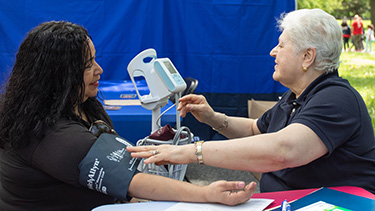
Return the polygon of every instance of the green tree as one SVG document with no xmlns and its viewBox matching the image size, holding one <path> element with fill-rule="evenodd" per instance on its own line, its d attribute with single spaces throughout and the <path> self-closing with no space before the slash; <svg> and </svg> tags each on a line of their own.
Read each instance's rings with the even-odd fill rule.
<svg viewBox="0 0 375 211">
<path fill-rule="evenodd" d="M 342 2 L 345 0 L 298 0 L 297 3 L 297 5 L 298 9 L 307 8 L 307 9 L 318 8 L 322 9 L 327 12 L 333 15 L 337 9 L 342 9 Z"/>
<path fill-rule="evenodd" d="M 370 17 L 372 24 L 374 24 L 375 26 L 375 0 L 370 0 L 370 12 L 371 16 Z"/>
<path fill-rule="evenodd" d="M 374 24 L 375 12 L 375 0 L 297 0 L 297 4 L 298 9 L 307 8 L 311 9 L 312 8 L 320 8 L 331 14 L 337 18 L 342 19 L 340 18 L 346 17 L 351 18 L 356 14 L 360 15 L 364 19 L 371 19 Z M 369 10 L 371 4 L 371 12 Z"/>
<path fill-rule="evenodd" d="M 343 9 L 344 7 L 344 11 L 348 16 L 352 17 L 356 14 L 360 15 L 362 18 L 369 19 L 370 17 L 370 9 L 369 11 L 370 5 L 369 7 L 370 0 L 343 0 L 342 3 Z"/>
</svg>

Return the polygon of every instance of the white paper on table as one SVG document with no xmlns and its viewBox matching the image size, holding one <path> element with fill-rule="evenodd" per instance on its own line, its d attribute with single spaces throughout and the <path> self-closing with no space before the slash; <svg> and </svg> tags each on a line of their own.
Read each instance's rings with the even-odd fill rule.
<svg viewBox="0 0 375 211">
<path fill-rule="evenodd" d="M 220 204 L 208 203 L 192 203 L 180 202 L 165 210 L 168 211 L 189 211 L 193 210 L 206 211 L 231 211 L 236 210 L 236 211 L 240 210 L 247 211 L 261 211 L 263 210 L 270 204 L 275 200 L 271 199 L 268 199 L 255 198 L 251 199 L 245 203 L 239 205 L 233 206 L 229 206 Z"/>
<path fill-rule="evenodd" d="M 104 100 L 104 104 L 110 106 L 126 106 L 137 105 L 141 105 L 141 103 L 139 99 L 134 100 L 130 100 L 128 99 L 124 100 L 120 99 L 121 100 Z"/>
</svg>

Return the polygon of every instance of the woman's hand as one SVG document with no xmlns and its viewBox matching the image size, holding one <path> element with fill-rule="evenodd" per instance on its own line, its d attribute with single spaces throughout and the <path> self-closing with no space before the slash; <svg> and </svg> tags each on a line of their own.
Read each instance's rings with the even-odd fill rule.
<svg viewBox="0 0 375 211">
<path fill-rule="evenodd" d="M 174 145 L 160 145 L 156 146 L 152 145 L 146 146 L 131 147 L 127 147 L 127 151 L 130 152 L 132 157 L 137 158 L 148 158 L 144 160 L 145 164 L 155 163 L 156 165 L 175 164 L 187 164 L 192 162 L 196 162 L 195 147 L 193 144 L 188 144 L 186 145 L 182 145 L 178 146 Z"/>
<path fill-rule="evenodd" d="M 212 109 L 203 95 L 201 95 L 189 94 L 179 99 L 180 104 L 179 102 L 177 109 L 177 110 L 181 112 L 181 117 L 185 117 L 188 112 L 192 113 L 195 118 L 200 122 L 204 123 L 208 123 L 213 117 L 215 113 L 213 109 Z"/>
<path fill-rule="evenodd" d="M 203 187 L 206 189 L 206 194 L 205 192 L 207 202 L 222 203 L 222 204 L 231 205 L 235 205 L 247 202 L 251 197 L 255 191 L 256 186 L 256 182 L 252 182 L 245 186 L 245 182 L 234 182 L 220 181 L 216 181 L 207 186 Z"/>
</svg>

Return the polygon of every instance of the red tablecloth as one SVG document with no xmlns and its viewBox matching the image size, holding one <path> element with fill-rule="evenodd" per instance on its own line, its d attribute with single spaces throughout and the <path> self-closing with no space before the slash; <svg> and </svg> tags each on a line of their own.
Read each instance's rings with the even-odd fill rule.
<svg viewBox="0 0 375 211">
<path fill-rule="evenodd" d="M 266 209 L 274 208 L 275 207 L 280 206 L 280 205 L 283 200 L 288 200 L 286 201 L 291 202 L 301 198 L 317 190 L 318 190 L 318 188 L 315 188 L 311 189 L 304 189 L 300 190 L 282 191 L 277 192 L 261 193 L 257 193 L 252 196 L 252 198 L 267 198 L 276 200 L 272 202 Z M 340 191 L 360 196 L 372 199 L 375 199 L 375 195 L 369 192 L 364 189 L 358 187 L 348 186 L 342 186 L 338 187 L 328 187 L 331 189 Z"/>
</svg>

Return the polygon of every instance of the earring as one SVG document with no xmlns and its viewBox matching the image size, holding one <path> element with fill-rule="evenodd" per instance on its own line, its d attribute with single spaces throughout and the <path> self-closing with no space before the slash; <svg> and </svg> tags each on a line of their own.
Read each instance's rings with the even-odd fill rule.
<svg viewBox="0 0 375 211">
<path fill-rule="evenodd" d="M 307 67 L 304 67 L 302 68 L 304 72 L 307 72 Z"/>
</svg>

